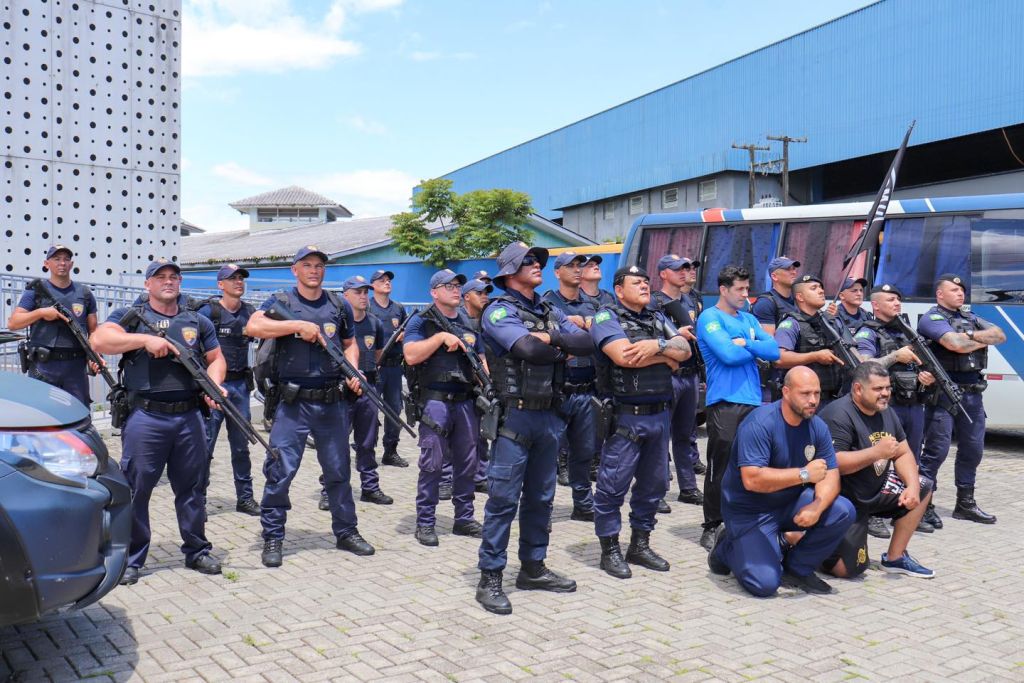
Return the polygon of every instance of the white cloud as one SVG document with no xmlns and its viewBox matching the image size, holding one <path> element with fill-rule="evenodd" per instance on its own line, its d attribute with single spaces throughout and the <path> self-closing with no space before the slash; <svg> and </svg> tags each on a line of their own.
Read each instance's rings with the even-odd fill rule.
<svg viewBox="0 0 1024 683">
<path fill-rule="evenodd" d="M 372 135 L 384 135 L 388 133 L 387 127 L 383 124 L 377 121 L 366 118 L 360 115 L 354 115 L 341 120 L 342 123 L 358 131 Z"/>
<path fill-rule="evenodd" d="M 408 210 L 413 187 L 419 183 L 419 179 L 403 171 L 392 169 L 375 170 L 365 169 L 347 172 L 340 172 L 319 176 L 300 178 L 296 184 L 322 194 L 344 205 L 357 217 L 367 217 L 387 215 Z"/>
<path fill-rule="evenodd" d="M 310 21 L 296 13 L 290 0 L 185 0 L 183 11 L 183 72 L 186 77 L 195 77 L 228 75 L 246 71 L 278 73 L 294 69 L 311 69 L 324 68 L 337 59 L 357 55 L 361 49 L 358 43 L 343 38 L 340 34 L 346 20 L 346 12 L 365 13 L 396 8 L 403 0 L 336 0 L 321 21 Z"/>
<path fill-rule="evenodd" d="M 261 187 L 269 187 L 276 184 L 274 180 L 251 170 L 245 168 L 233 161 L 228 162 L 216 165 L 212 168 L 212 172 L 219 177 L 240 186 Z"/>
</svg>

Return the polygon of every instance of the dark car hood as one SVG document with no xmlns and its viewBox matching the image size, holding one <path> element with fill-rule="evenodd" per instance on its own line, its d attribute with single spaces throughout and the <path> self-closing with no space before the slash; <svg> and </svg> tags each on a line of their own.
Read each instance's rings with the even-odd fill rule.
<svg viewBox="0 0 1024 683">
<path fill-rule="evenodd" d="M 90 416 L 89 409 L 73 396 L 63 390 L 34 379 L 8 372 L 0 372 L 0 429 L 36 428 L 55 427 L 77 424 Z"/>
</svg>

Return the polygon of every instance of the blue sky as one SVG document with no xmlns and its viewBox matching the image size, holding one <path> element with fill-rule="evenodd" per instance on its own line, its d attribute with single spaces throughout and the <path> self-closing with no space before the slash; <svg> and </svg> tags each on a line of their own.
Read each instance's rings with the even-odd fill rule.
<svg viewBox="0 0 1024 683">
<path fill-rule="evenodd" d="M 363 217 L 405 210 L 412 186 L 422 178 L 434 177 L 864 6 L 866 0 L 717 0 L 583 1 L 389 0 L 183 0 L 182 217 L 209 230 L 241 229 L 247 223 L 226 203 L 293 183 L 323 193 Z M 737 106 L 756 106 L 756 100 L 737 96 Z"/>
</svg>

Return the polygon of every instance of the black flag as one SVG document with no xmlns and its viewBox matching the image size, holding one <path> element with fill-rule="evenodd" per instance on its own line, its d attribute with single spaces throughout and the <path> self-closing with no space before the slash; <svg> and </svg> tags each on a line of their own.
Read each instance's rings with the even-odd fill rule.
<svg viewBox="0 0 1024 683">
<path fill-rule="evenodd" d="M 916 122 L 915 120 L 910 125 L 891 165 L 866 220 L 867 227 L 844 258 L 843 267 L 847 268 L 859 253 L 868 249 L 871 245 L 876 244 L 885 221 L 886 212 L 896 183 L 897 175 L 900 166 L 912 131 Z"/>
</svg>

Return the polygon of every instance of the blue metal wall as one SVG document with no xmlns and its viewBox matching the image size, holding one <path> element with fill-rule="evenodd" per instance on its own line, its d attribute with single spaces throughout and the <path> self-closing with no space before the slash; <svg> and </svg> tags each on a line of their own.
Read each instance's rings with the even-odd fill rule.
<svg viewBox="0 0 1024 683">
<path fill-rule="evenodd" d="M 920 144 L 1024 122 L 1024 42 L 1019 38 L 1024 19 L 1022 0 L 884 0 L 845 16 L 447 174 L 458 192 L 504 186 L 529 193 L 538 212 L 551 218 L 557 209 L 727 170 L 747 170 L 747 152 L 729 148 L 732 141 L 763 141 L 766 133 L 808 136 L 809 143 L 791 146 L 791 168 L 799 169 L 895 149 L 911 120 L 918 120 L 911 143 Z"/>
</svg>

